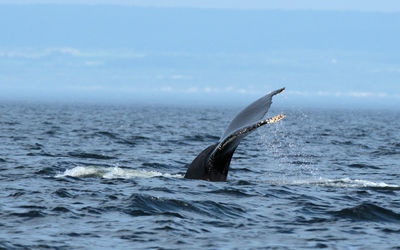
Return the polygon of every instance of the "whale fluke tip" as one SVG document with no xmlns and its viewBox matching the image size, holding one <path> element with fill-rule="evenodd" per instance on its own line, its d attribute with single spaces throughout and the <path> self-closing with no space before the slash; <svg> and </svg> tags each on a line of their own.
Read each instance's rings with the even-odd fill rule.
<svg viewBox="0 0 400 250">
<path fill-rule="evenodd" d="M 284 114 L 279 114 L 281 115 L 277 115 L 268 119 L 267 121 L 269 121 L 266 123 L 274 123 L 279 121 L 286 117 L 286 115 Z"/>
<path fill-rule="evenodd" d="M 273 96 L 282 92 L 286 89 L 285 88 L 284 86 L 283 88 L 276 90 L 270 93 L 270 95 L 272 95 Z"/>
</svg>

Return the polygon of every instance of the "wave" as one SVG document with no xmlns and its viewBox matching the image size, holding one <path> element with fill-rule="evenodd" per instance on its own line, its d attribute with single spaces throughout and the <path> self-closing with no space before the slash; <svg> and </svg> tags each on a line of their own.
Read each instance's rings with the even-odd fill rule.
<svg viewBox="0 0 400 250">
<path fill-rule="evenodd" d="M 233 218 L 239 217 L 246 212 L 244 209 L 239 206 L 232 204 L 207 200 L 198 201 L 182 200 L 158 197 L 144 194 L 134 194 L 129 197 L 127 206 L 122 211 L 130 215 L 135 216 L 161 215 L 181 218 L 185 218 L 188 213 L 195 213 L 209 217 L 216 218 L 226 217 Z M 119 211 L 121 208 L 117 208 Z"/>
<path fill-rule="evenodd" d="M 93 153 L 75 152 L 69 152 L 68 155 L 72 157 L 80 158 L 84 158 L 84 159 L 88 158 L 93 159 L 102 159 L 104 160 L 115 159 L 115 157 L 109 156 L 98 154 Z"/>
<path fill-rule="evenodd" d="M 46 215 L 46 214 L 40 211 L 34 210 L 30 210 L 26 212 L 17 213 L 19 212 L 12 213 L 8 214 L 11 216 L 22 217 L 26 218 L 30 218 L 45 217 Z"/>
<path fill-rule="evenodd" d="M 348 167 L 355 168 L 363 168 L 376 169 L 380 169 L 379 167 L 371 165 L 359 163 L 355 163 L 353 164 L 349 164 Z"/>
<path fill-rule="evenodd" d="M 139 142 L 144 142 L 150 140 L 150 138 L 144 136 L 140 136 L 136 135 L 137 136 L 131 136 L 127 138 L 122 137 L 115 133 L 113 133 L 106 131 L 98 131 L 100 132 L 96 132 L 92 135 L 97 136 L 103 136 L 108 138 L 116 143 L 130 145 L 130 146 L 134 146 Z"/>
<path fill-rule="evenodd" d="M 370 188 L 385 189 L 400 190 L 400 185 L 388 184 L 384 182 L 376 182 L 364 180 L 346 178 L 338 179 L 325 179 L 321 178 L 317 180 L 304 180 L 294 181 L 289 184 L 298 185 L 314 185 L 330 187 L 351 188 Z"/>
<path fill-rule="evenodd" d="M 359 221 L 383 221 L 387 222 L 400 223 L 400 214 L 396 213 L 391 210 L 384 208 L 374 204 L 369 203 L 365 203 L 354 207 L 345 208 L 339 211 L 332 212 L 334 216 L 341 218 L 346 218 Z"/>
<path fill-rule="evenodd" d="M 71 169 L 67 169 L 62 173 L 60 173 L 55 176 L 57 178 L 70 176 L 68 177 L 98 177 L 108 179 L 118 179 L 116 178 L 128 179 L 137 177 L 146 178 L 158 177 L 163 176 L 161 177 L 176 178 L 182 178 L 183 176 L 179 174 L 173 174 L 163 173 L 156 171 L 137 170 L 121 168 L 117 166 L 113 167 L 84 166 L 78 166 Z"/>
</svg>

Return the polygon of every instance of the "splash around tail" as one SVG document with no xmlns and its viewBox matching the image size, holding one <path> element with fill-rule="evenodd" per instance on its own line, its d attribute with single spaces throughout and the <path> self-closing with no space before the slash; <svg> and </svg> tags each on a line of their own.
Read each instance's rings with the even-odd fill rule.
<svg viewBox="0 0 400 250">
<path fill-rule="evenodd" d="M 156 171 L 150 171 L 129 169 L 121 168 L 117 166 L 113 167 L 84 166 L 78 166 L 70 169 L 66 169 L 63 173 L 60 173 L 55 176 L 56 178 L 69 177 L 75 177 L 79 178 L 90 177 L 96 177 L 108 179 L 129 179 L 137 177 L 144 178 L 161 177 L 159 176 L 170 178 L 181 178 L 184 176 L 177 174 L 171 174 L 163 173 Z"/>
</svg>

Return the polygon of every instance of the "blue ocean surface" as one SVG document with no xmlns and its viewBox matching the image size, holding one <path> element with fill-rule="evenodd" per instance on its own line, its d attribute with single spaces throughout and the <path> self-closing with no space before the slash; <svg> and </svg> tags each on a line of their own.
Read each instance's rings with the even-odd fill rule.
<svg viewBox="0 0 400 250">
<path fill-rule="evenodd" d="M 210 182 L 183 178 L 188 164 L 206 147 L 216 142 L 240 108 L 236 107 L 186 106 L 96 105 L 1 103 L 0 109 L 0 248 L 95 249 L 103 248 L 126 249 L 218 249 L 313 248 L 400 248 L 400 111 L 335 109 L 308 109 L 272 107 L 267 116 L 285 113 L 288 117 L 277 123 L 261 127 L 242 141 L 233 157 L 227 182 Z"/>
</svg>

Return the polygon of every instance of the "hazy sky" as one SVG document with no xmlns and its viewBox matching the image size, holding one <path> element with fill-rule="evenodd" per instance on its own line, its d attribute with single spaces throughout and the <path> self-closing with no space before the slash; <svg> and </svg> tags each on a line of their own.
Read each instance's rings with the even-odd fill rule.
<svg viewBox="0 0 400 250">
<path fill-rule="evenodd" d="M 310 0 L 282 0 L 278 1 L 268 0 L 217 0 L 219 1 L 211 0 L 0 0 L 0 3 L 7 4 L 85 4 L 89 5 L 104 4 L 153 7 L 180 7 L 203 8 L 236 9 L 272 10 L 273 9 L 296 10 L 319 10 L 360 11 L 385 12 L 396 12 L 400 11 L 400 3 L 396 0 L 382 0 L 378 1 L 374 0 L 336 0 L 332 1 Z"/>
<path fill-rule="evenodd" d="M 151 1 L 77 1 L 0 1 L 0 100 L 43 100 L 113 102 L 182 103 L 224 103 L 247 102 L 268 91 L 283 86 L 288 87 L 284 101 L 298 105 L 314 105 L 399 107 L 400 101 L 400 5 L 395 1 L 245 1 L 210 1 L 179 1 L 175 0 Z"/>
</svg>

